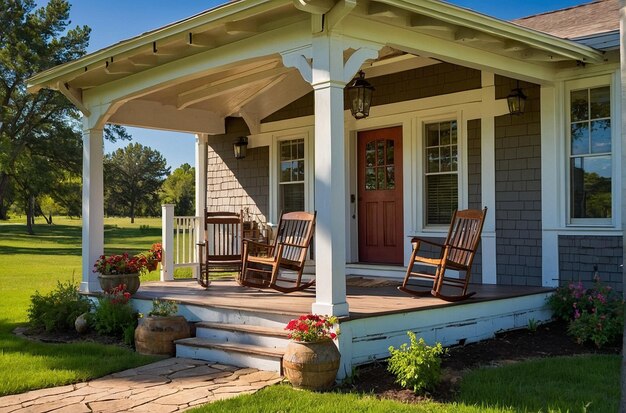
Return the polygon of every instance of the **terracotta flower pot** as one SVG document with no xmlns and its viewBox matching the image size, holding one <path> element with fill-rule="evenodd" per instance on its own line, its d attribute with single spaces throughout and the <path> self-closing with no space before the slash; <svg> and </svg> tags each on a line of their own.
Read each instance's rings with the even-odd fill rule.
<svg viewBox="0 0 626 413">
<path fill-rule="evenodd" d="M 340 360 L 340 353 L 332 340 L 329 339 L 316 342 L 300 342 L 292 341 L 288 344 L 283 359 L 283 369 L 286 376 L 294 387 L 310 390 L 322 390 L 327 389 L 333 386 L 338 371 Z"/>
<path fill-rule="evenodd" d="M 180 339 L 190 337 L 190 327 L 186 320 L 183 316 L 167 316 L 165 317 L 148 317 L 139 319 L 139 324 L 135 331 L 135 347 L 137 352 L 142 354 L 157 355 L 175 355 L 175 348 L 174 341 Z"/>
<path fill-rule="evenodd" d="M 101 288 L 105 291 L 111 291 L 116 287 L 122 284 L 126 285 L 126 291 L 132 294 L 136 293 L 140 285 L 139 273 L 134 273 L 132 274 L 119 274 L 107 275 L 99 274 L 98 277 L 100 284 Z"/>
</svg>

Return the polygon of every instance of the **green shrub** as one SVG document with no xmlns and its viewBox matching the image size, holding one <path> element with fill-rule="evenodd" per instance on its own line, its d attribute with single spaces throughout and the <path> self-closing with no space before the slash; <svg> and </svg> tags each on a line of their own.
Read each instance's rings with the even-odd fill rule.
<svg viewBox="0 0 626 413">
<path fill-rule="evenodd" d="M 555 316 L 568 322 L 568 333 L 574 337 L 579 344 L 591 341 L 598 347 L 614 342 L 622 335 L 624 318 L 623 313 L 623 300 L 608 286 L 604 286 L 597 280 L 592 288 L 584 289 L 581 282 L 571 283 L 566 287 L 560 287 L 548 300 L 548 304 L 552 309 Z"/>
<path fill-rule="evenodd" d="M 91 316 L 91 323 L 95 329 L 100 334 L 117 337 L 123 339 L 126 344 L 132 345 L 134 341 L 134 330 L 137 325 L 137 314 L 130 305 L 130 294 L 124 291 L 124 286 L 120 285 L 109 292 L 105 292 L 103 296 L 98 299 L 98 304 L 94 312 Z"/>
<path fill-rule="evenodd" d="M 402 344 L 398 350 L 391 346 L 388 348 L 391 355 L 388 361 L 388 370 L 396 376 L 396 382 L 406 388 L 412 388 L 415 393 L 425 390 L 433 389 L 440 380 L 441 376 L 441 357 L 446 351 L 439 342 L 434 346 L 428 346 L 421 337 L 418 342 L 414 333 L 410 331 L 407 333 L 410 339 L 410 345 Z"/>
<path fill-rule="evenodd" d="M 91 307 L 89 300 L 79 294 L 77 285 L 71 281 L 63 283 L 57 280 L 57 288 L 46 295 L 42 295 L 37 291 L 31 297 L 31 303 L 28 309 L 28 313 L 29 323 L 32 328 L 42 328 L 48 331 L 70 331 L 75 329 L 74 323 L 77 317 L 82 314 L 89 311 Z"/>
<path fill-rule="evenodd" d="M 153 303 L 153 308 L 148 314 L 148 316 L 164 317 L 171 316 L 175 315 L 177 313 L 178 309 L 177 303 L 173 301 L 154 299 L 152 303 Z"/>
</svg>

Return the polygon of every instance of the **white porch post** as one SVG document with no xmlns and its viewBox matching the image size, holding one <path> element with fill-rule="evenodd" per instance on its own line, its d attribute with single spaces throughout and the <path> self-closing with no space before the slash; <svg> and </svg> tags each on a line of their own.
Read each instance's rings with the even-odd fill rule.
<svg viewBox="0 0 626 413">
<path fill-rule="evenodd" d="M 200 218 L 195 220 L 195 225 L 196 243 L 201 243 L 204 239 L 204 226 L 203 222 L 206 205 L 207 177 L 207 134 L 196 134 L 195 159 L 195 216 Z M 194 252 L 195 262 L 198 264 L 193 267 L 194 274 L 194 278 L 197 278 L 199 273 L 199 261 L 197 249 Z"/>
<path fill-rule="evenodd" d="M 172 281 L 174 278 L 174 250 L 173 252 L 174 244 L 174 204 L 164 204 L 162 207 L 162 251 L 163 249 L 160 276 L 160 281 Z"/>
<path fill-rule="evenodd" d="M 103 129 L 89 128 L 89 120 L 85 117 L 83 121 L 83 175 L 82 198 L 82 280 L 80 288 L 81 292 L 88 292 L 101 291 L 97 276 L 93 271 L 93 266 L 98 257 L 104 253 L 104 225 L 103 220 L 104 216 L 103 193 Z"/>
<path fill-rule="evenodd" d="M 315 203 L 317 214 L 315 241 L 316 261 L 316 300 L 312 307 L 313 314 L 348 315 L 348 305 L 346 299 L 346 279 L 345 275 L 346 252 L 346 221 L 344 212 L 346 201 L 345 160 L 344 123 L 344 106 L 343 91 L 345 84 L 343 73 L 343 48 L 340 41 L 331 36 L 321 35 L 314 38 L 313 45 L 312 85 L 314 89 L 315 107 Z"/>
</svg>

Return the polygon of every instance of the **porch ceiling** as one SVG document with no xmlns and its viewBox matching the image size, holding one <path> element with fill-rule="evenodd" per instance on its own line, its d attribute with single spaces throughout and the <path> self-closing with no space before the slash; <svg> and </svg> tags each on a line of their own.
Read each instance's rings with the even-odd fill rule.
<svg viewBox="0 0 626 413">
<path fill-rule="evenodd" d="M 333 5 L 333 1 L 265 0 L 239 0 L 114 45 L 39 74 L 29 80 L 29 90 L 35 92 L 42 88 L 58 89 L 88 116 L 94 105 L 113 104 L 114 109 L 107 117 L 107 122 L 146 127 L 204 133 L 223 133 L 223 119 L 228 116 L 242 116 L 250 126 L 310 91 L 310 85 L 304 81 L 297 70 L 283 65 L 280 53 L 310 44 L 313 33 L 320 30 L 322 19 L 316 14 Z M 602 54 L 591 48 L 518 26 L 435 0 L 360 0 L 340 25 L 342 34 L 348 41 L 361 40 L 386 45 L 381 51 L 377 62 L 365 64 L 369 77 L 447 60 L 456 63 L 488 67 L 493 59 L 509 59 L 511 71 L 501 70 L 503 74 L 515 73 L 516 66 L 521 79 L 528 75 L 529 69 L 537 76 L 547 77 L 557 68 L 575 65 L 577 61 L 600 62 Z M 352 50 L 347 49 L 346 60 Z M 333 9 L 325 13 L 332 16 Z M 490 62 L 477 63 L 482 59 Z"/>
</svg>

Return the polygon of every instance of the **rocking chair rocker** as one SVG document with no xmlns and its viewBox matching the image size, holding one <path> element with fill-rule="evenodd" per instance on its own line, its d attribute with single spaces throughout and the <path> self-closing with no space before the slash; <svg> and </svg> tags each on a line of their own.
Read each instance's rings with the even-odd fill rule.
<svg viewBox="0 0 626 413">
<path fill-rule="evenodd" d="M 401 291 L 417 296 L 426 296 L 430 295 L 451 302 L 464 300 L 472 296 L 475 292 L 467 293 L 468 285 L 470 280 L 472 264 L 479 244 L 487 208 L 481 210 L 467 210 L 455 211 L 450 226 L 445 242 L 441 244 L 415 237 L 411 241 L 414 247 L 403 283 L 397 288 Z M 414 285 L 410 285 L 409 280 L 413 277 L 420 279 L 434 280 L 431 290 L 416 290 Z M 428 244 L 440 249 L 439 256 L 433 258 L 419 255 L 422 244 Z M 446 295 L 441 292 L 444 285 L 461 289 L 462 293 L 458 295 Z M 435 267 L 434 274 L 413 269 L 417 265 Z M 446 275 L 446 270 L 454 270 L 459 271 L 459 278 L 454 278 Z"/>
<path fill-rule="evenodd" d="M 241 275 L 238 280 L 240 285 L 249 287 L 262 288 L 270 288 L 285 293 L 303 290 L 315 284 L 315 278 L 305 282 L 302 277 L 307 254 L 314 231 L 316 214 L 305 212 L 289 212 L 281 215 L 275 239 L 273 245 L 265 244 L 245 239 L 244 243 Z M 258 252 L 265 251 L 265 256 L 252 255 L 252 251 Z"/>
</svg>

